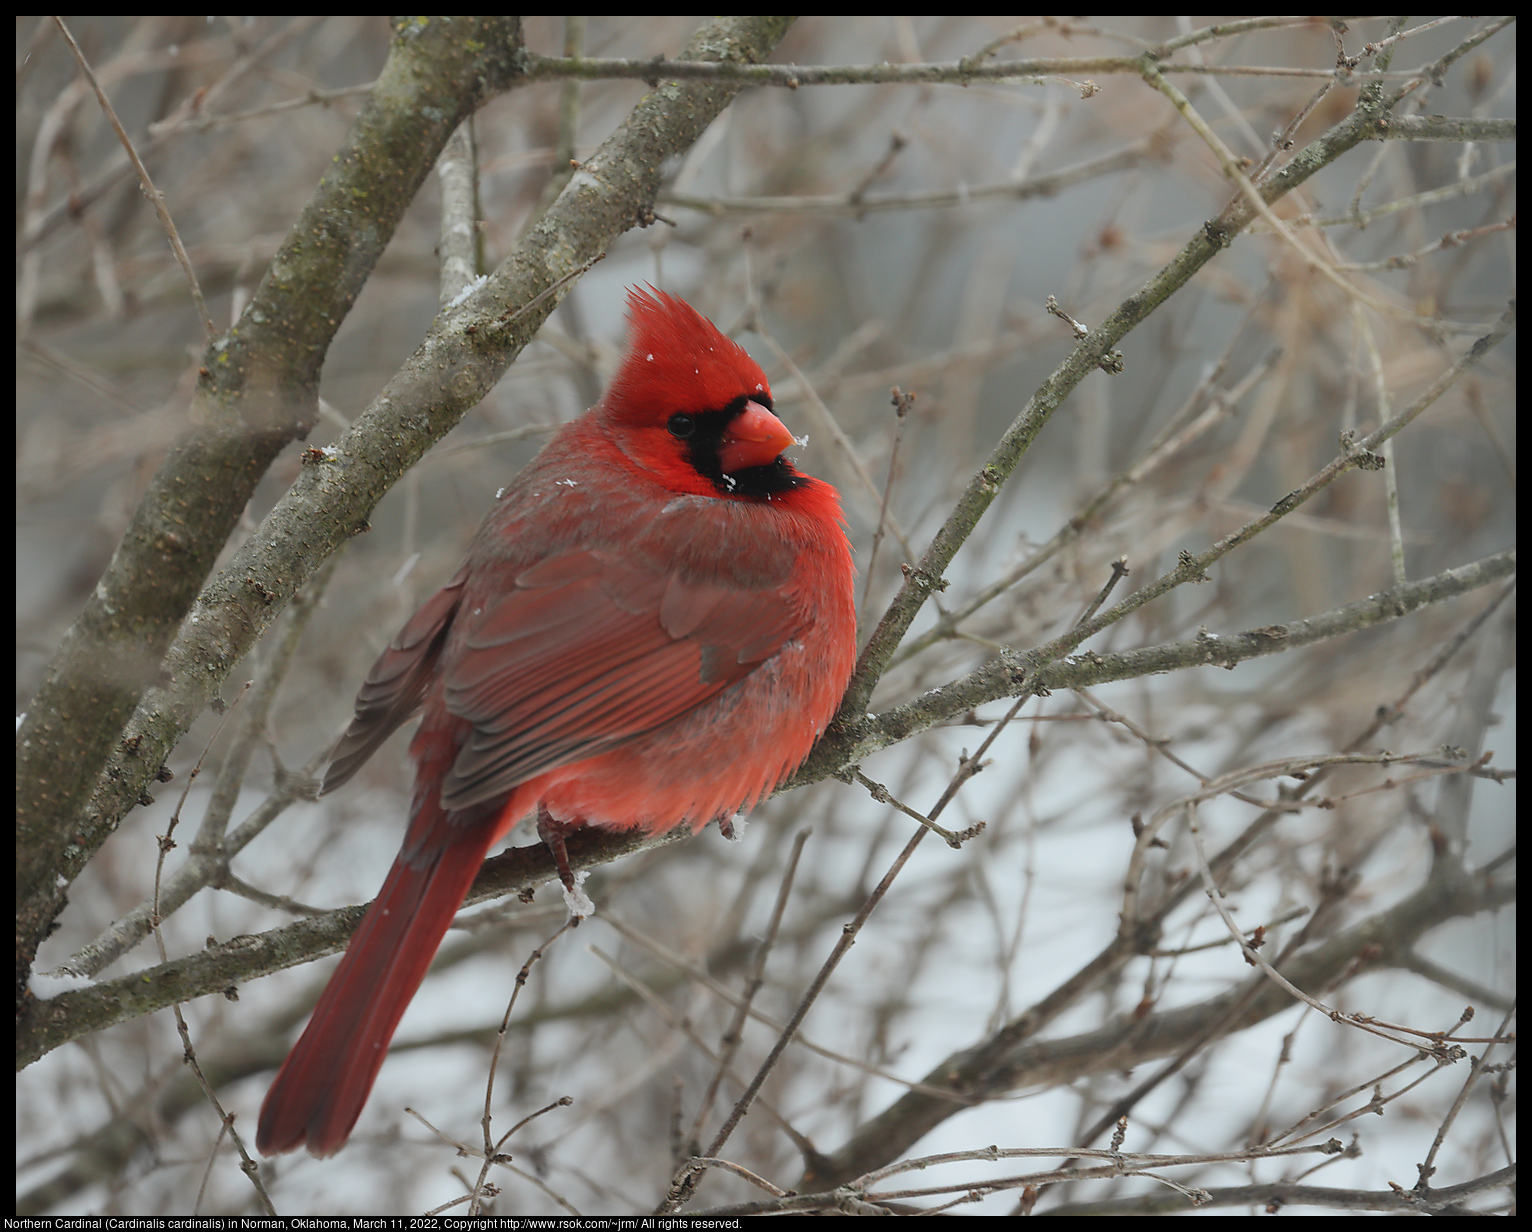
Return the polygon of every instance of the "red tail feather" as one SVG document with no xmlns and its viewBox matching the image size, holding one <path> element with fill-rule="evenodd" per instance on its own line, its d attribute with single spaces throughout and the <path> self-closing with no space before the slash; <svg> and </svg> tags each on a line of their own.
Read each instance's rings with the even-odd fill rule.
<svg viewBox="0 0 1532 1232">
<path fill-rule="evenodd" d="M 399 1022 L 417 990 L 495 835 L 491 826 L 453 827 L 442 844 L 398 858 L 316 1007 L 308 1026 L 284 1063 L 262 1105 L 256 1145 L 265 1154 L 281 1153 L 303 1145 L 315 1156 L 330 1156 L 344 1144 L 365 1103 Z"/>
</svg>

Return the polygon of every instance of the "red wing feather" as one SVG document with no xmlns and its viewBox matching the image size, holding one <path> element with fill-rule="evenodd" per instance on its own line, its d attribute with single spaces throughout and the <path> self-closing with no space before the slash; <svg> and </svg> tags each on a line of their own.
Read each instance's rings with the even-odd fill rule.
<svg viewBox="0 0 1532 1232">
<path fill-rule="evenodd" d="M 514 585 L 481 608 L 458 611 L 460 630 L 444 670 L 447 709 L 474 726 L 442 788 L 442 805 L 452 811 L 501 796 L 533 776 L 661 727 L 714 697 L 749 673 L 810 623 L 785 595 L 775 590 L 746 590 L 677 573 L 659 573 L 624 563 L 607 552 L 586 551 L 550 558 L 515 576 Z"/>
<path fill-rule="evenodd" d="M 356 697 L 354 717 L 333 755 L 322 789 L 326 794 L 347 782 L 379 746 L 419 708 L 435 676 L 437 661 L 456 612 L 468 571 L 465 566 L 419 609 L 372 666 Z"/>
</svg>

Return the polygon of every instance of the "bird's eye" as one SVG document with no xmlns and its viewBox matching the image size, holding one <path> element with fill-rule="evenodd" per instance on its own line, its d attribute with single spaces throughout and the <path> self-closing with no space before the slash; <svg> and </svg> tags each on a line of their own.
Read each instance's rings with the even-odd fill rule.
<svg viewBox="0 0 1532 1232">
<path fill-rule="evenodd" d="M 693 435 L 696 427 L 695 421 L 691 415 L 677 413 L 668 420 L 667 427 L 669 432 L 679 439 L 685 439 Z"/>
</svg>

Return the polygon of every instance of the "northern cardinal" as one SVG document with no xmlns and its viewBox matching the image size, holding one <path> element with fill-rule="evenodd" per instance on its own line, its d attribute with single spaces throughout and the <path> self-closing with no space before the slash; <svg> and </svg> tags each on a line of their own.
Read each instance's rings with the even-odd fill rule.
<svg viewBox="0 0 1532 1232">
<path fill-rule="evenodd" d="M 268 1156 L 304 1146 L 315 1156 L 330 1156 L 344 1144 L 371 1090 L 394 1032 L 489 849 L 532 813 L 567 888 L 574 890 L 563 835 L 580 825 L 659 833 L 685 825 L 695 831 L 751 806 L 799 765 L 834 713 L 855 663 L 854 568 L 835 489 L 798 471 L 782 453 L 794 439 L 774 413 L 767 379 L 748 354 L 684 301 L 663 292 L 629 291 L 630 347 L 604 399 L 560 431 L 497 500 L 452 579 L 423 605 L 369 670 L 323 784 L 326 793 L 342 785 L 419 708 L 424 717 L 410 747 L 416 775 L 404 846 L 262 1105 L 256 1144 Z"/>
</svg>

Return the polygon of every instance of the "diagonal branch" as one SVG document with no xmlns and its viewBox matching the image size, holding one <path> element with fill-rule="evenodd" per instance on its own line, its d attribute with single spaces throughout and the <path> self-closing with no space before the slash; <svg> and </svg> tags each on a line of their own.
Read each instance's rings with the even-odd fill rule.
<svg viewBox="0 0 1532 1232">
<path fill-rule="evenodd" d="M 514 78 L 520 35 L 517 21 L 476 19 L 422 21 L 396 33 L 387 64 L 352 131 L 295 224 L 238 324 L 208 345 L 193 409 L 193 427 L 170 449 L 133 516 L 109 566 L 60 648 L 17 733 L 17 766 L 19 967 L 25 969 L 72 879 L 159 770 L 169 745 L 144 747 L 108 799 L 97 797 L 82 829 L 80 817 L 107 764 L 121 750 L 123 727 L 155 679 L 161 660 L 270 463 L 289 442 L 307 435 L 314 419 L 320 367 L 333 337 L 447 138 L 465 114 Z M 271 611 L 254 625 L 263 629 L 293 590 L 266 591 L 261 605 Z M 203 704 L 223 679 L 205 672 Z"/>
</svg>

